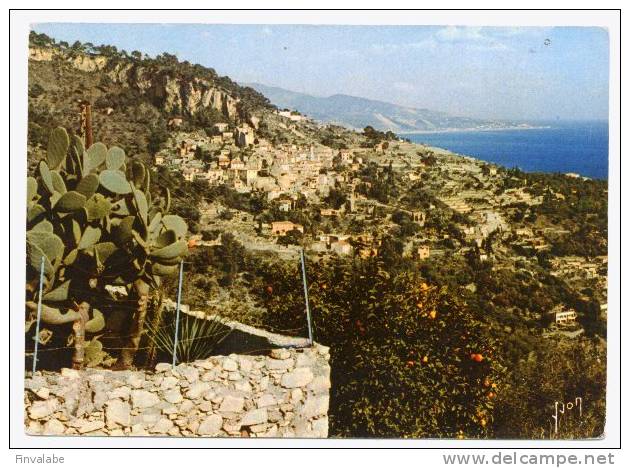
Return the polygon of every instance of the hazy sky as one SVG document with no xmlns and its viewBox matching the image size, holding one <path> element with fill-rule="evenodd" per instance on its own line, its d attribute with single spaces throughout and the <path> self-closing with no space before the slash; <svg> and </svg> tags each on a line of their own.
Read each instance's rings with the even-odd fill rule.
<svg viewBox="0 0 630 468">
<path fill-rule="evenodd" d="M 606 119 L 608 114 L 608 35 L 605 29 L 572 27 L 544 28 L 500 28 L 411 26 L 333 26 L 157 24 L 33 24 L 34 31 L 46 33 L 57 40 L 91 42 L 96 45 L 109 44 L 128 51 L 139 50 L 152 56 L 165 51 L 176 55 L 181 59 L 211 67 L 239 82 L 256 82 L 321 96 L 341 93 L 387 101 L 412 107 L 422 107 L 464 116 L 523 120 L 542 119 Z"/>
</svg>

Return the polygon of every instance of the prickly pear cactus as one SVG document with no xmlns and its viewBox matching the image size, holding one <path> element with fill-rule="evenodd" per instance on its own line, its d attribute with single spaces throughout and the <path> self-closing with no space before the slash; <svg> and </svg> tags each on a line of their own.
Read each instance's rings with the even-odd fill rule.
<svg viewBox="0 0 630 468">
<path fill-rule="evenodd" d="M 137 335 L 137 340 L 129 343 L 131 349 L 120 354 L 124 367 L 131 365 L 143 327 L 148 291 L 160 283 L 161 277 L 174 274 L 180 261 L 187 253 L 187 224 L 181 217 L 168 214 L 169 195 L 153 201 L 150 190 L 150 171 L 140 162 L 127 158 L 123 150 L 115 146 L 108 149 L 103 143 L 95 143 L 87 150 L 79 137 L 69 136 L 64 128 L 56 128 L 50 135 L 46 159 L 40 162 L 36 176 L 27 179 L 27 271 L 26 332 L 31 331 L 36 320 L 40 271 L 43 263 L 44 275 L 42 302 L 41 327 L 48 325 L 57 332 L 67 329 L 70 333 L 69 342 L 78 343 L 72 337 L 72 326 L 92 335 L 105 332 L 107 318 L 98 309 L 99 303 L 109 300 L 105 287 L 109 285 L 124 285 L 137 305 L 131 311 L 126 335 Z M 100 365 L 108 355 L 94 336 L 85 349 L 79 351 L 88 358 L 75 365 Z"/>
</svg>

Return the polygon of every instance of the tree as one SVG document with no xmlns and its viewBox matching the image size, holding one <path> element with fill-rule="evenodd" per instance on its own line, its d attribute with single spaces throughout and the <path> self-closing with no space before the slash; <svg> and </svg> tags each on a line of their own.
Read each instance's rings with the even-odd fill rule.
<svg viewBox="0 0 630 468">
<path fill-rule="evenodd" d="M 220 269 L 223 271 L 224 275 L 222 279 L 222 283 L 227 286 L 232 285 L 242 265 L 246 255 L 246 251 L 242 244 L 238 242 L 233 234 L 224 232 L 221 237 L 222 244 L 219 248 L 217 257 L 221 259 L 220 264 Z"/>
<path fill-rule="evenodd" d="M 328 195 L 325 199 L 326 203 L 333 207 L 335 209 L 340 209 L 347 202 L 347 198 L 344 192 L 340 190 L 336 189 L 331 189 Z"/>
<path fill-rule="evenodd" d="M 285 235 L 278 237 L 277 243 L 281 245 L 286 245 L 284 246 L 293 245 L 300 245 L 303 237 L 303 233 L 297 229 L 293 229 L 285 234 Z"/>
<path fill-rule="evenodd" d="M 153 127 L 149 135 L 147 148 L 150 153 L 153 154 L 157 153 L 162 147 L 168 138 L 168 133 L 166 127 L 163 123 L 163 121 L 159 121 L 158 124 Z"/>
</svg>

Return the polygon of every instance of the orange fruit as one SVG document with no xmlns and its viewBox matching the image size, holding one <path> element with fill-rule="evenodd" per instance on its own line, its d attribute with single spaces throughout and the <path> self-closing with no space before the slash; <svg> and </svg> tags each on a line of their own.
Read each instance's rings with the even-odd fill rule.
<svg viewBox="0 0 630 468">
<path fill-rule="evenodd" d="M 474 353 L 470 355 L 471 360 L 475 361 L 476 362 L 482 362 L 484 358 L 483 357 L 482 355 L 477 353 Z"/>
<path fill-rule="evenodd" d="M 426 364 L 427 363 L 428 363 L 429 358 L 427 358 L 429 357 L 425 355 L 422 359 L 422 362 Z"/>
<path fill-rule="evenodd" d="M 429 317 L 432 319 L 435 319 L 437 315 L 437 312 L 434 310 L 433 310 L 429 313 Z"/>
</svg>

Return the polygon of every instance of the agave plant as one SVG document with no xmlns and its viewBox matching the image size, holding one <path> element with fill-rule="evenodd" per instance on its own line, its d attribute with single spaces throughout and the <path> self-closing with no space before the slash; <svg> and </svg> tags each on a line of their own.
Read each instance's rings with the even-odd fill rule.
<svg viewBox="0 0 630 468">
<path fill-rule="evenodd" d="M 183 312 L 179 318 L 178 336 L 176 352 L 177 361 L 190 362 L 196 360 L 205 359 L 212 355 L 216 348 L 231 332 L 231 328 L 226 324 L 226 320 L 217 316 L 199 318 Z M 172 357 L 175 346 L 175 332 L 177 321 L 175 311 L 170 311 L 162 316 L 158 326 L 154 323 L 150 322 L 147 327 L 147 337 L 159 351 Z"/>
<path fill-rule="evenodd" d="M 43 265 L 43 283 L 41 320 L 42 324 L 57 325 L 72 324 L 71 340 L 75 348 L 73 364 L 76 369 L 85 365 L 98 365 L 106 354 L 95 337 L 86 344 L 83 340 L 85 332 L 93 334 L 104 329 L 106 318 L 97 307 L 107 296 L 106 285 L 123 285 L 135 304 L 124 335 L 130 337 L 118 360 L 119 367 L 130 367 L 142 333 L 150 288 L 159 285 L 161 277 L 175 273 L 179 262 L 187 252 L 187 224 L 181 217 L 168 214 L 171 196 L 168 192 L 158 200 L 152 200 L 150 190 L 150 173 L 141 162 L 127 158 L 123 150 L 115 146 L 108 149 L 103 143 L 95 143 L 85 150 L 81 139 L 75 136 L 70 137 L 64 128 L 56 128 L 50 135 L 46 158 L 39 163 L 37 177 L 29 177 L 27 189 L 27 274 L 26 329 L 27 333 L 36 320 L 39 275 Z M 47 337 L 52 332 L 44 328 Z"/>
</svg>

